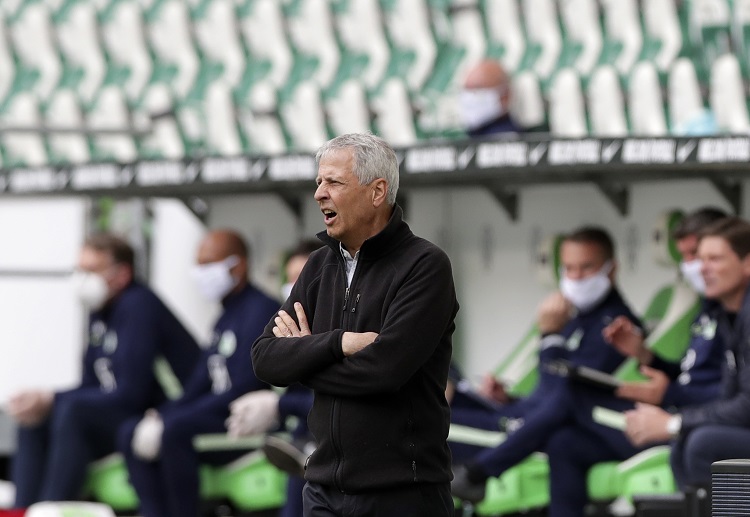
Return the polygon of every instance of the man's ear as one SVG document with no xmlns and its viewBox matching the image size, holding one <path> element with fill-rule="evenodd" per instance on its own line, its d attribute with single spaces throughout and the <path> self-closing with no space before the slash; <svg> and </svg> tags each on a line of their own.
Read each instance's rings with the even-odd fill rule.
<svg viewBox="0 0 750 517">
<path fill-rule="evenodd" d="M 374 207 L 379 207 L 386 202 L 387 193 L 388 187 L 387 181 L 383 178 L 379 178 L 375 180 L 371 183 L 372 191 L 372 202 Z"/>
<path fill-rule="evenodd" d="M 750 278 L 750 254 L 747 254 L 742 260 L 741 258 L 741 262 L 743 274 L 746 278 Z"/>
</svg>

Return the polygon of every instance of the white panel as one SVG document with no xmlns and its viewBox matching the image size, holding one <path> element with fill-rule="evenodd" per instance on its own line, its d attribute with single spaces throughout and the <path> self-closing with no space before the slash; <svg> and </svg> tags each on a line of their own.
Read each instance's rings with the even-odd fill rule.
<svg viewBox="0 0 750 517">
<path fill-rule="evenodd" d="M 3 244 L 0 256 L 0 270 L 33 271 L 62 271 L 71 270 L 77 262 L 79 249 L 84 237 L 84 223 L 87 203 L 81 198 L 13 198 L 0 201 L 0 240 Z"/>
<path fill-rule="evenodd" d="M 0 403 L 5 403 L 12 393 L 25 388 L 65 388 L 75 386 L 80 380 L 84 336 L 85 318 L 81 306 L 75 300 L 72 283 L 69 277 L 54 278 L 0 277 L 0 314 L 7 316 L 2 318 L 3 323 L 0 329 L 0 348 L 3 357 L 0 363 Z"/>
<path fill-rule="evenodd" d="M 166 199 L 153 200 L 154 221 L 151 254 L 151 286 L 191 333 L 200 341 L 207 342 L 210 338 L 211 330 L 220 310 L 219 305 L 206 301 L 199 292 L 190 275 L 190 270 L 195 263 L 198 246 L 205 233 L 204 225 L 179 201 Z"/>
</svg>

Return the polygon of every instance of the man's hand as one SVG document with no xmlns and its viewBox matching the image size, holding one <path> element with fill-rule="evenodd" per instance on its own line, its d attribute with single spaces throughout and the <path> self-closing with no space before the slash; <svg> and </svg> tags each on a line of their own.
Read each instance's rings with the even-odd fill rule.
<svg viewBox="0 0 750 517">
<path fill-rule="evenodd" d="M 373 343 L 379 334 L 374 332 L 366 332 L 362 333 L 352 332 L 344 332 L 342 339 L 342 350 L 345 356 L 348 357 L 360 351 Z"/>
<path fill-rule="evenodd" d="M 542 334 L 557 333 L 561 331 L 570 318 L 573 306 L 568 300 L 567 301 L 559 291 L 551 294 L 543 300 L 539 307 L 538 311 L 537 320 L 539 329 Z"/>
<path fill-rule="evenodd" d="M 671 380 L 664 372 L 642 365 L 640 369 L 643 375 L 647 377 L 648 381 L 623 383 L 616 391 L 616 396 L 631 400 L 660 406 Z"/>
<path fill-rule="evenodd" d="M 478 389 L 479 394 L 491 400 L 493 400 L 502 404 L 506 404 L 510 402 L 511 398 L 508 394 L 503 383 L 499 381 L 492 375 L 486 373 Z"/>
<path fill-rule="evenodd" d="M 230 415 L 226 422 L 229 435 L 233 437 L 249 436 L 263 433 L 277 426 L 279 422 L 279 411 L 278 406 L 280 395 L 272 390 L 265 389 L 250 392 L 234 400 L 230 405 Z"/>
<path fill-rule="evenodd" d="M 603 338 L 623 355 L 635 358 L 642 364 L 649 365 L 653 357 L 652 353 L 645 346 L 642 332 L 630 319 L 625 316 L 619 316 L 602 330 Z"/>
<path fill-rule="evenodd" d="M 652 443 L 664 442 L 669 440 L 671 436 L 667 429 L 667 424 L 672 415 L 666 411 L 656 406 L 642 403 L 637 403 L 635 409 L 625 412 L 626 422 L 626 428 L 625 433 L 629 440 L 637 447 Z"/>
<path fill-rule="evenodd" d="M 311 333 L 305 312 L 300 302 L 295 302 L 294 307 L 299 323 L 299 327 L 295 321 L 287 312 L 282 310 L 278 312 L 278 316 L 274 319 L 275 325 L 272 330 L 276 337 L 299 337 L 312 335 Z"/>
<path fill-rule="evenodd" d="M 164 426 L 161 416 L 156 409 L 148 409 L 141 420 L 136 426 L 132 437 L 131 446 L 134 455 L 144 461 L 155 461 L 159 456 Z"/>
<path fill-rule="evenodd" d="M 46 419 L 51 411 L 54 399 L 54 392 L 46 390 L 29 390 L 15 395 L 9 400 L 7 408 L 9 414 L 17 423 L 23 426 L 30 427 L 38 425 Z"/>
</svg>

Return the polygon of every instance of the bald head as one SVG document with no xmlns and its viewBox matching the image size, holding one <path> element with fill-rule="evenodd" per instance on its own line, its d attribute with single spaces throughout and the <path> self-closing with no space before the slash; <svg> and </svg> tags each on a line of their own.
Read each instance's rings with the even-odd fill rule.
<svg viewBox="0 0 750 517">
<path fill-rule="evenodd" d="M 485 59 L 480 62 L 471 69 L 467 75 L 464 84 L 464 88 L 469 89 L 492 88 L 503 89 L 507 89 L 508 83 L 508 76 L 498 61 L 490 59 Z"/>
<path fill-rule="evenodd" d="M 201 265 L 223 261 L 229 257 L 236 256 L 239 262 L 229 270 L 234 277 L 238 279 L 243 286 L 247 280 L 248 274 L 249 248 L 242 236 L 234 230 L 224 229 L 218 229 L 210 232 L 204 237 L 199 246 L 197 257 L 197 263 Z"/>
</svg>

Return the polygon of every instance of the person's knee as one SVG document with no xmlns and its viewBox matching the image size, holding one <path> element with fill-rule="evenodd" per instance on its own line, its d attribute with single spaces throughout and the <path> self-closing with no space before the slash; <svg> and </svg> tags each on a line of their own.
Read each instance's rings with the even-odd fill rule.
<svg viewBox="0 0 750 517">
<path fill-rule="evenodd" d="M 682 460 L 686 477 L 685 482 L 689 484 L 698 484 L 710 482 L 711 476 L 710 466 L 717 456 L 716 451 L 716 447 L 719 442 L 711 426 L 697 428 L 687 436 L 682 454 Z"/>
</svg>

